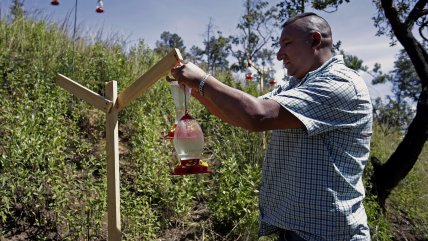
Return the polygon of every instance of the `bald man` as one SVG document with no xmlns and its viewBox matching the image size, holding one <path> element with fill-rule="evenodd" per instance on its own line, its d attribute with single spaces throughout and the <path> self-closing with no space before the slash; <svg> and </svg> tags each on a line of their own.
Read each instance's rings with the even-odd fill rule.
<svg viewBox="0 0 428 241">
<path fill-rule="evenodd" d="M 172 76 L 181 83 L 193 89 L 192 94 L 212 113 L 227 123 L 251 131 L 273 131 L 271 136 L 263 167 L 259 195 L 260 225 L 259 236 L 277 233 L 279 241 L 308 240 L 370 240 L 370 234 L 363 202 L 365 192 L 362 180 L 363 171 L 369 156 L 372 127 L 372 107 L 367 87 L 358 73 L 345 66 L 342 55 L 332 55 L 332 31 L 326 20 L 313 13 L 303 13 L 287 20 L 283 26 L 277 59 L 283 62 L 290 80 L 268 93 L 257 98 L 239 90 L 227 86 L 192 63 L 185 64 L 171 70 Z"/>
</svg>

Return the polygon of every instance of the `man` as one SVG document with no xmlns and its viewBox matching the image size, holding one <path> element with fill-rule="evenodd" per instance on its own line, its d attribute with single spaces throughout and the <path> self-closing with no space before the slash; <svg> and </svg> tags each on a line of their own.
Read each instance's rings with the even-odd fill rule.
<svg viewBox="0 0 428 241">
<path fill-rule="evenodd" d="M 372 109 L 368 91 L 363 79 L 354 71 L 346 67 L 341 56 L 332 56 L 332 34 L 329 24 L 322 18 L 313 13 L 304 13 L 289 19 L 283 26 L 277 59 L 283 62 L 291 80 L 266 95 L 256 98 L 222 83 L 191 63 L 185 64 L 171 70 L 172 75 L 181 83 L 193 89 L 192 94 L 214 114 L 228 123 L 252 131 L 262 131 L 273 130 L 266 156 L 259 196 L 260 222 L 260 235 L 267 235 L 275 232 L 279 234 L 279 240 L 371 240 L 365 212 L 362 202 L 365 194 L 362 179 L 363 170 L 368 160 L 372 120 Z"/>
</svg>

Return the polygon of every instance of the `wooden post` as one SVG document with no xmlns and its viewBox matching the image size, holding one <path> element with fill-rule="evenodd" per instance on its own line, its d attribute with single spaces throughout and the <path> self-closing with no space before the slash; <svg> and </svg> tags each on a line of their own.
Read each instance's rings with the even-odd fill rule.
<svg viewBox="0 0 428 241">
<path fill-rule="evenodd" d="M 107 198 L 108 220 L 108 241 L 116 241 L 121 240 L 120 199 L 120 190 L 119 167 L 119 148 L 118 125 L 117 91 L 117 81 L 111 81 L 106 84 L 105 88 L 106 98 L 112 102 L 112 106 L 109 113 L 106 114 L 106 138 L 107 160 Z"/>
</svg>

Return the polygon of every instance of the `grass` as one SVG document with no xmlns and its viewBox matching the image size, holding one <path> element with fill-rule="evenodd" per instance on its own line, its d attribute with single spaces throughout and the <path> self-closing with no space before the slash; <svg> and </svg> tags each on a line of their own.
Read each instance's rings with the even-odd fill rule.
<svg viewBox="0 0 428 241">
<path fill-rule="evenodd" d="M 427 179 L 428 181 L 428 146 L 426 143 L 424 148 L 411 172 L 407 176 L 392 192 L 387 200 L 386 206 L 387 206 L 384 219 L 386 228 L 392 236 L 410 240 L 415 237 L 418 240 L 428 238 L 428 205 L 428 197 L 427 193 L 428 187 Z M 384 161 L 390 156 L 403 138 L 403 133 L 399 129 L 389 128 L 375 124 L 373 134 L 372 151 L 371 155 L 375 156 Z"/>
<path fill-rule="evenodd" d="M 0 143 L 0 238 L 10 239 L 59 240 L 106 240 L 106 180 L 104 130 L 105 115 L 58 87 L 54 82 L 56 73 L 61 73 L 103 95 L 104 82 L 117 79 L 120 91 L 125 88 L 161 58 L 141 40 L 136 45 L 125 48 L 121 37 L 91 42 L 82 37 L 73 44 L 66 23 L 58 25 L 45 20 L 17 19 L 12 22 L 0 19 L 0 93 L 2 97 Z M 257 194 L 264 154 L 262 135 L 251 133 L 229 126 L 210 115 L 204 107 L 192 100 L 189 111 L 200 122 L 206 138 L 205 155 L 209 157 L 210 167 L 217 172 L 209 176 L 170 177 L 169 173 L 177 162 L 171 144 L 161 138 L 170 127 L 175 118 L 174 107 L 166 81 L 159 81 L 139 99 L 120 113 L 121 165 L 121 212 L 123 236 L 124 240 L 176 240 L 187 238 L 193 240 L 256 240 L 258 211 L 257 204 Z M 373 196 L 368 196 L 365 203 L 374 240 L 389 240 L 404 233 L 403 228 L 411 228 L 410 237 L 426 238 L 428 211 L 426 189 L 428 153 L 426 147 L 411 173 L 394 191 L 388 201 L 387 215 L 382 214 Z M 375 125 L 371 154 L 385 161 L 403 137 L 398 131 L 386 132 Z M 228 84 L 257 95 L 256 86 L 243 87 L 236 83 L 229 72 L 213 73 Z M 365 174 L 370 175 L 371 168 L 369 164 Z M 260 240 L 274 240 L 273 235 Z M 371 188 L 366 178 L 366 187 Z M 406 220 L 405 225 L 399 220 Z"/>
</svg>

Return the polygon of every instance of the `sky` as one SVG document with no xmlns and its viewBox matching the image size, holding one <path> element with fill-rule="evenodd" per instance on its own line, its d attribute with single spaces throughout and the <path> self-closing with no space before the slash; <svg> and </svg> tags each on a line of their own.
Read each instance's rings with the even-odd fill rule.
<svg viewBox="0 0 428 241">
<path fill-rule="evenodd" d="M 218 0 L 214 1 L 200 0 L 104 0 L 104 13 L 100 14 L 96 13 L 97 0 L 77 0 L 77 20 L 80 31 L 95 36 L 98 30 L 102 29 L 104 33 L 110 33 L 124 36 L 128 44 L 135 44 L 142 39 L 153 49 L 162 32 L 167 31 L 178 34 L 183 40 L 188 49 L 194 45 L 201 47 L 208 24 L 211 18 L 215 30 L 221 31 L 225 36 L 238 34 L 236 26 L 244 13 L 243 0 Z M 377 30 L 373 25 L 372 17 L 376 15 L 376 10 L 371 0 L 351 0 L 351 2 L 342 4 L 336 12 L 330 13 L 314 11 L 330 23 L 333 33 L 333 41 L 342 41 L 342 48 L 349 54 L 355 55 L 362 59 L 365 65 L 372 67 L 374 63 L 381 63 L 383 73 L 392 70 L 395 57 L 401 46 L 390 47 L 390 41 L 386 36 L 379 37 L 375 36 Z M 65 19 L 68 13 L 71 13 L 70 19 L 74 22 L 74 8 L 76 0 L 59 0 L 60 4 L 52 7 L 49 0 L 24 0 L 24 7 L 26 11 L 39 11 L 54 21 L 61 21 Z M 372 98 L 383 97 L 390 92 L 390 85 L 380 85 L 372 86 L 370 82 L 370 75 L 362 74 L 369 88 Z M 279 61 L 275 61 L 276 78 L 281 79 L 286 72 Z M 2 14 L 9 7 L 11 0 L 1 0 L 0 6 Z M 280 0 L 272 0 L 272 5 Z"/>
</svg>

